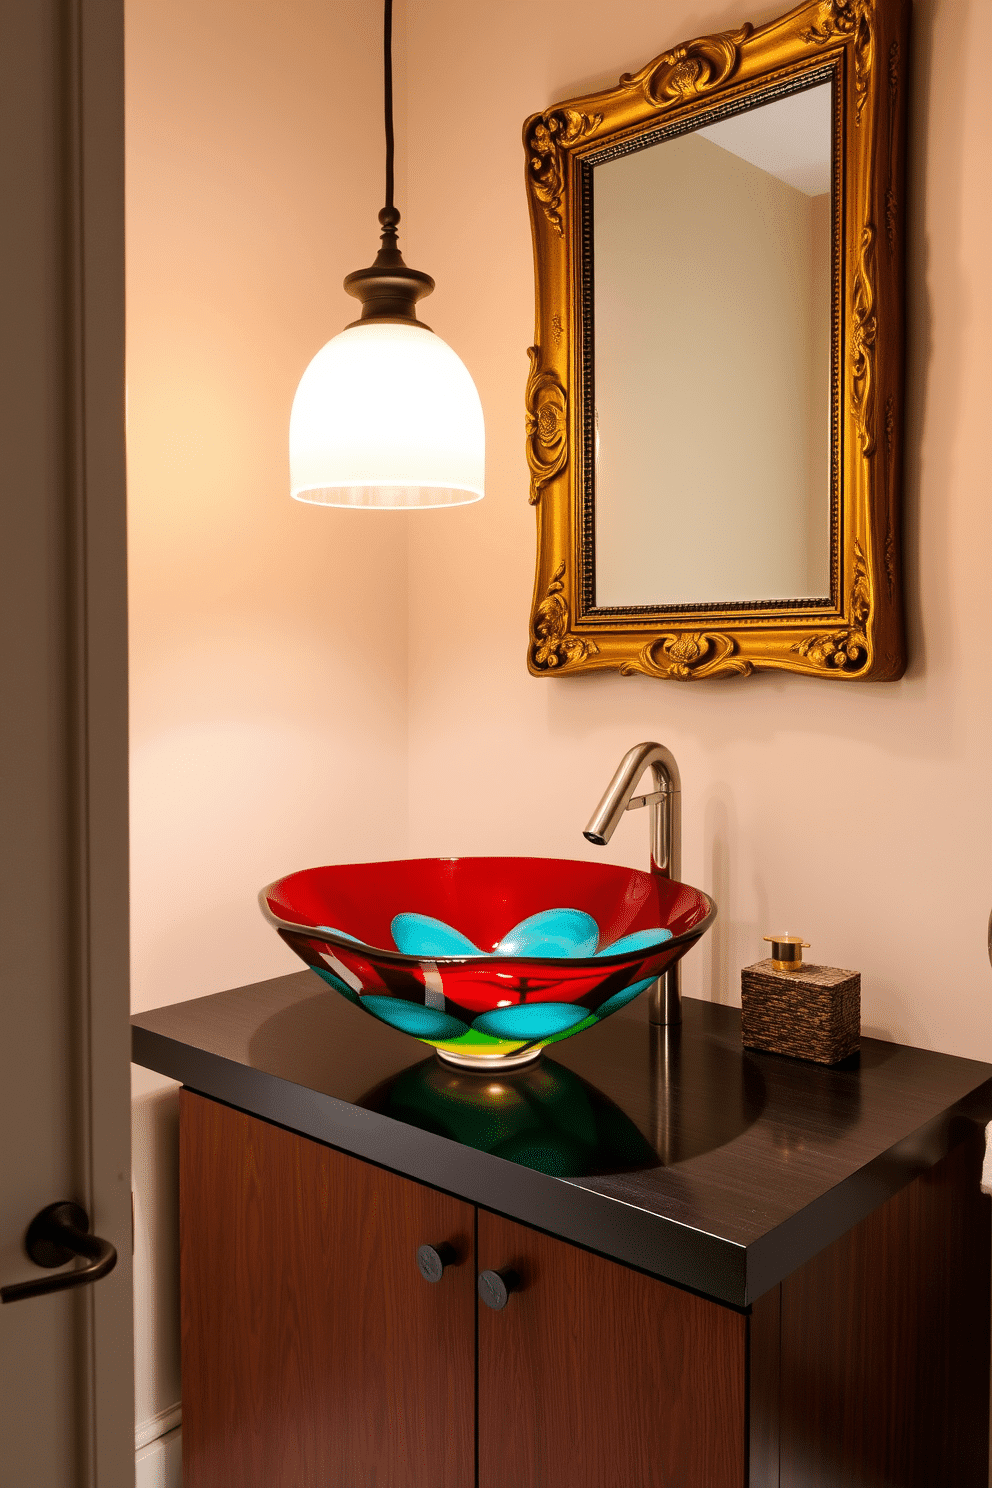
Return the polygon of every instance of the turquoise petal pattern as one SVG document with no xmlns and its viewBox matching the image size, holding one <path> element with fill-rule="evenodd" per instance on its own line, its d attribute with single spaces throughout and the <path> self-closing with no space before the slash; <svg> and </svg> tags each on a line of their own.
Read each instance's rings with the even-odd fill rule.
<svg viewBox="0 0 992 1488">
<path fill-rule="evenodd" d="M 671 930 L 660 927 L 633 932 L 620 938 L 609 945 L 601 948 L 595 954 L 599 956 L 613 956 L 650 948 L 657 944 L 661 944 L 672 938 Z"/>
<path fill-rule="evenodd" d="M 604 1018 L 618 1010 L 630 1002 L 650 986 L 656 980 L 655 976 L 637 982 L 615 994 L 597 1009 L 597 1017 Z"/>
<path fill-rule="evenodd" d="M 449 1015 L 424 1006 L 384 995 L 371 994 L 360 997 L 360 1003 L 381 1020 L 402 1031 L 416 1037 L 437 1040 L 451 1040 L 459 1037 L 468 1031 L 465 1023 Z"/>
<path fill-rule="evenodd" d="M 494 1010 L 476 1017 L 472 1025 L 474 1030 L 499 1039 L 512 1040 L 528 1040 L 546 1037 L 562 1032 L 588 1017 L 590 1010 L 580 1005 L 550 1002 L 539 1002 Z"/>
<path fill-rule="evenodd" d="M 439 919 L 416 913 L 402 913 L 395 916 L 391 923 L 391 932 L 396 947 L 402 954 L 433 959 L 440 957 L 477 957 L 485 954 L 460 932 Z"/>
<path fill-rule="evenodd" d="M 520 922 L 500 940 L 495 949 L 495 954 L 519 957 L 549 959 L 586 958 L 595 955 L 599 937 L 598 925 L 591 915 L 576 909 L 560 908 L 540 912 Z"/>
<path fill-rule="evenodd" d="M 327 985 L 354 1003 L 359 1001 L 358 994 L 339 977 L 329 970 L 312 964 L 311 969 L 324 980 Z"/>
<path fill-rule="evenodd" d="M 314 927 L 315 931 L 325 933 L 359 945 L 365 944 L 360 939 L 342 930 L 329 926 L 321 925 Z"/>
</svg>

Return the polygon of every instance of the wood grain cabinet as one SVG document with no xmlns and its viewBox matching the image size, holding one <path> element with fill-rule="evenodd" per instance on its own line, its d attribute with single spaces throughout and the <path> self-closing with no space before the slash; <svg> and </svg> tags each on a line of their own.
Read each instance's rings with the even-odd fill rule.
<svg viewBox="0 0 992 1488">
<path fill-rule="evenodd" d="M 936 1165 L 747 1310 L 735 1310 L 184 1089 L 181 1096 L 181 1204 L 184 1488 L 580 1488 L 986 1488 L 988 1465 L 988 1206 L 973 1181 L 977 1138 L 965 1139 Z M 476 1277 L 484 1270 L 515 1273 L 519 1281 L 500 1311 L 479 1302 Z M 419 1245 L 451 1245 L 455 1258 L 434 1285 L 417 1272 Z"/>
<path fill-rule="evenodd" d="M 479 1307 L 479 1488 L 635 1488 L 742 1488 L 746 1481 L 746 1422 L 747 1320 L 742 1314 L 490 1213 L 480 1210 L 477 1238 L 480 1269 L 512 1268 L 523 1280 L 502 1311 Z"/>
<path fill-rule="evenodd" d="M 180 1118 L 180 1221 L 184 1488 L 455 1488 L 467 1488 L 475 1479 L 475 1211 L 466 1203 L 184 1090 Z M 418 1245 L 442 1240 L 454 1245 L 461 1259 L 435 1286 L 422 1281 L 414 1262 Z"/>
</svg>

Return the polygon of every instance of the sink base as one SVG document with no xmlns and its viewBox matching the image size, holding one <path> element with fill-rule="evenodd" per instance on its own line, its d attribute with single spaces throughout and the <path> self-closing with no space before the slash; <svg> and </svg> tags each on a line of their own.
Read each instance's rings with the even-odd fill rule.
<svg viewBox="0 0 992 1488">
<path fill-rule="evenodd" d="M 471 1057 L 461 1056 L 445 1050 L 435 1048 L 435 1055 L 443 1064 L 476 1074 L 485 1076 L 495 1072 L 499 1072 L 521 1068 L 532 1064 L 540 1058 L 543 1045 L 520 1053 L 499 1057 Z"/>
</svg>

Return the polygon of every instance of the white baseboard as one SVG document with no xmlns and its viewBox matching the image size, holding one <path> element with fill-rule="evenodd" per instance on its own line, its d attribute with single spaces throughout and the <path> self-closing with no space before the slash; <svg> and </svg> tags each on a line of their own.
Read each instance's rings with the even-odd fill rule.
<svg viewBox="0 0 992 1488">
<path fill-rule="evenodd" d="M 136 1425 L 135 1434 L 135 1448 L 136 1452 L 159 1438 L 163 1437 L 180 1425 L 182 1417 L 181 1403 L 177 1402 L 175 1404 Z"/>
<path fill-rule="evenodd" d="M 181 1427 L 177 1427 L 166 1435 L 158 1438 L 138 1450 L 135 1457 L 135 1488 L 182 1488 Z"/>
</svg>

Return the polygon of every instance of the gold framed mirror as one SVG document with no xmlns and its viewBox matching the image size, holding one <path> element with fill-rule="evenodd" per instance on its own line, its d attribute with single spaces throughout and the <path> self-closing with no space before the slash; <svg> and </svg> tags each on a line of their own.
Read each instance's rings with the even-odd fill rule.
<svg viewBox="0 0 992 1488">
<path fill-rule="evenodd" d="M 554 105 L 525 123 L 526 175 L 536 266 L 536 338 L 525 397 L 530 500 L 537 508 L 538 554 L 528 659 L 533 674 L 548 675 L 607 669 L 685 680 L 777 669 L 845 679 L 895 679 L 905 670 L 899 515 L 902 459 L 903 221 L 908 0 L 815 0 L 766 25 L 702 37 L 670 49 L 607 91 Z"/>
</svg>

